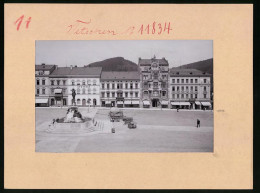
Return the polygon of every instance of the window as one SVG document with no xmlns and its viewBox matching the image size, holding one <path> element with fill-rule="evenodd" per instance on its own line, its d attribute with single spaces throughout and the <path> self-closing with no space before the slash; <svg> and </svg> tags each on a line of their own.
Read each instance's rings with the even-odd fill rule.
<svg viewBox="0 0 260 193">
<path fill-rule="evenodd" d="M 162 96 L 166 96 L 166 91 L 162 91 Z"/>
<path fill-rule="evenodd" d="M 172 79 L 172 83 L 175 83 L 175 79 Z"/>
<path fill-rule="evenodd" d="M 113 91 L 112 93 L 112 97 L 115 97 L 115 93 Z"/>
<path fill-rule="evenodd" d="M 42 85 L 45 85 L 45 79 L 42 80 Z"/>
<path fill-rule="evenodd" d="M 89 85 L 91 84 L 91 80 L 89 78 L 87 81 L 88 86 Z"/>
<path fill-rule="evenodd" d="M 128 95 L 128 92 L 125 92 L 125 96 L 127 99 Z"/>
<path fill-rule="evenodd" d="M 207 98 L 206 95 L 207 94 L 204 94 L 204 98 Z"/>
<path fill-rule="evenodd" d="M 184 94 L 182 94 L 181 96 L 182 100 L 184 98 Z"/>
<path fill-rule="evenodd" d="M 198 91 L 198 89 L 196 85 L 195 87 L 195 91 Z"/>
<path fill-rule="evenodd" d="M 77 99 L 77 104 L 80 104 L 80 99 Z"/>
<path fill-rule="evenodd" d="M 105 96 L 105 93 L 104 92 L 100 93 L 102 94 L 102 98 L 106 97 Z"/>
<path fill-rule="evenodd" d="M 195 94 L 195 98 L 197 99 L 197 94 Z"/>
<path fill-rule="evenodd" d="M 133 93 L 131 91 L 130 93 L 130 97 L 132 98 L 133 97 Z"/>
<path fill-rule="evenodd" d="M 130 83 L 130 89 L 133 89 L 133 83 Z"/>
<path fill-rule="evenodd" d="M 189 98 L 187 93 L 186 96 L 187 100 Z"/>
<path fill-rule="evenodd" d="M 67 93 L 66 92 L 66 88 L 62 89 L 63 94 Z"/>
<path fill-rule="evenodd" d="M 51 80 L 51 85 L 54 85 L 54 80 Z"/>
<path fill-rule="evenodd" d="M 121 89 L 123 88 L 123 84 L 121 82 L 119 85 L 120 90 Z"/>
<path fill-rule="evenodd" d="M 42 89 L 42 94 L 45 94 L 45 89 Z"/>
<path fill-rule="evenodd" d="M 105 84 L 103 82 L 102 84 L 102 89 L 106 88 L 105 87 Z"/>
<path fill-rule="evenodd" d="M 190 90 L 189 89 L 189 88 L 190 87 L 186 86 L 186 91 Z"/>
<path fill-rule="evenodd" d="M 83 80 L 82 83 L 82 85 L 85 85 L 85 80 Z"/>
<path fill-rule="evenodd" d="M 112 89 L 115 89 L 115 85 L 116 84 L 112 83 Z"/>
<path fill-rule="evenodd" d="M 82 94 L 85 94 L 86 92 L 85 88 L 82 89 Z"/>
<path fill-rule="evenodd" d="M 172 89 L 172 91 L 175 91 L 175 86 L 173 86 Z"/>
<path fill-rule="evenodd" d="M 93 88 L 93 94 L 96 94 L 96 88 Z"/>
<path fill-rule="evenodd" d="M 72 81 L 72 85 L 75 85 L 75 83 L 73 79 Z"/>
<path fill-rule="evenodd" d="M 93 81 L 93 85 L 96 85 L 96 82 L 98 81 L 94 80 Z"/>
<path fill-rule="evenodd" d="M 119 83 L 117 83 L 117 89 L 119 89 Z"/>
<path fill-rule="evenodd" d="M 107 93 L 107 97 L 109 98 L 110 97 L 110 93 L 108 91 Z"/>
<path fill-rule="evenodd" d="M 181 83 L 184 83 L 184 79 L 181 79 Z"/>
<path fill-rule="evenodd" d="M 40 93 L 39 89 L 36 90 L 37 95 L 41 94 Z"/>
<path fill-rule="evenodd" d="M 204 91 L 206 91 L 206 86 L 204 86 Z"/>
<path fill-rule="evenodd" d="M 54 88 L 51 89 L 51 94 L 54 94 Z"/>
<path fill-rule="evenodd" d="M 179 86 L 177 86 L 177 91 L 179 91 Z"/>
<path fill-rule="evenodd" d="M 179 98 L 179 94 L 177 94 L 177 98 Z"/>
<path fill-rule="evenodd" d="M 128 83 L 125 83 L 125 89 L 128 89 Z"/>
<path fill-rule="evenodd" d="M 184 86 L 183 87 L 182 85 L 181 90 L 184 91 Z"/>
<path fill-rule="evenodd" d="M 172 98 L 174 99 L 175 98 L 175 94 L 172 94 Z"/>
<path fill-rule="evenodd" d="M 195 83 L 198 83 L 198 79 L 195 79 Z"/>
<path fill-rule="evenodd" d="M 193 86 L 191 86 L 191 91 L 193 91 Z"/>
<path fill-rule="evenodd" d="M 110 86 L 108 82 L 107 87 L 108 90 Z"/>
<path fill-rule="evenodd" d="M 57 85 L 60 85 L 60 80 L 57 80 Z"/>
<path fill-rule="evenodd" d="M 77 94 L 80 94 L 80 88 L 77 88 Z"/>
<path fill-rule="evenodd" d="M 166 88 L 166 83 L 164 82 L 162 82 L 162 88 Z"/>
<path fill-rule="evenodd" d="M 135 95 L 136 99 L 138 96 L 138 92 L 136 92 Z"/>
<path fill-rule="evenodd" d="M 80 86 L 80 82 L 78 80 L 77 82 L 77 86 Z"/>
<path fill-rule="evenodd" d="M 177 83 L 179 83 L 179 79 L 177 79 Z"/>
<path fill-rule="evenodd" d="M 88 88 L 88 94 L 91 94 L 91 88 Z"/>
<path fill-rule="evenodd" d="M 206 81 L 208 80 L 204 79 L 204 83 L 208 82 Z"/>
<path fill-rule="evenodd" d="M 138 89 L 138 83 L 135 83 L 135 88 Z"/>
<path fill-rule="evenodd" d="M 190 98 L 193 98 L 193 94 L 192 95 L 191 93 Z"/>
<path fill-rule="evenodd" d="M 66 80 L 63 80 L 63 85 L 66 85 Z"/>
<path fill-rule="evenodd" d="M 193 79 L 190 79 L 190 82 L 193 83 Z"/>
<path fill-rule="evenodd" d="M 39 85 L 40 83 L 39 79 L 37 79 L 36 84 Z"/>
<path fill-rule="evenodd" d="M 189 79 L 186 79 L 186 83 L 190 82 L 189 81 Z"/>
</svg>

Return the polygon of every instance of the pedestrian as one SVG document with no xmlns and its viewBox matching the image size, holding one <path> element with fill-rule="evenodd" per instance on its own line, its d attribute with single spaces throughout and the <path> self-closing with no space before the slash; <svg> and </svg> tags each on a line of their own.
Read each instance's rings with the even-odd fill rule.
<svg viewBox="0 0 260 193">
<path fill-rule="evenodd" d="M 197 119 L 197 128 L 200 127 L 200 121 L 201 120 Z"/>
<path fill-rule="evenodd" d="M 179 112 L 179 106 L 177 109 L 177 112 Z"/>
</svg>

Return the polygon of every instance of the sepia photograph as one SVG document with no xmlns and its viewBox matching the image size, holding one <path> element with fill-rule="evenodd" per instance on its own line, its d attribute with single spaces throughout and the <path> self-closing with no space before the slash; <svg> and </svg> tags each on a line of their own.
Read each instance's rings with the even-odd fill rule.
<svg viewBox="0 0 260 193">
<path fill-rule="evenodd" d="M 214 118 L 213 111 L 214 107 L 213 60 L 213 40 L 79 40 L 75 41 L 69 40 L 40 40 L 35 42 L 35 152 L 65 153 L 74 152 L 149 152 L 153 153 L 168 152 L 214 152 Z"/>
</svg>

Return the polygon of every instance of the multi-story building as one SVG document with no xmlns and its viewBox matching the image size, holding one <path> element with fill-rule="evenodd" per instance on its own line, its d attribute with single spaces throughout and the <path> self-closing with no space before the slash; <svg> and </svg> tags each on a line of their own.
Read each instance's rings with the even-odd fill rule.
<svg viewBox="0 0 260 193">
<path fill-rule="evenodd" d="M 121 71 L 103 71 L 101 75 L 101 104 L 102 106 L 113 107 L 117 106 L 118 107 L 139 107 L 140 101 L 140 78 L 139 71 L 127 71 L 129 72 Z"/>
<path fill-rule="evenodd" d="M 49 75 L 55 70 L 56 66 L 54 65 L 47 65 L 43 63 L 44 64 L 39 65 L 35 65 L 35 106 L 49 106 L 49 97 L 50 91 L 49 84 L 50 86 Z"/>
<path fill-rule="evenodd" d="M 143 107 L 163 107 L 167 108 L 169 104 L 168 91 L 169 69 L 169 65 L 168 61 L 164 58 L 160 59 L 156 59 L 155 55 L 153 58 L 149 59 L 143 59 L 139 58 L 139 62 L 138 63 L 141 73 L 141 98 L 143 102 Z"/>
<path fill-rule="evenodd" d="M 196 109 L 210 109 L 211 107 L 211 93 L 210 89 L 211 85 L 210 78 L 211 75 L 207 73 L 194 69 L 175 68 L 171 70 L 170 75 L 170 95 L 169 93 L 171 104 L 171 108 L 175 108 Z"/>
<path fill-rule="evenodd" d="M 50 86 L 51 92 L 50 97 L 51 105 L 58 106 L 69 105 L 73 105 L 72 96 L 72 92 L 73 88 L 76 92 L 76 96 L 75 99 L 76 105 L 81 106 L 100 106 L 100 79 L 102 68 L 100 67 L 82 67 L 72 66 L 70 67 L 61 67 L 57 68 L 51 73 L 50 78 Z"/>
</svg>

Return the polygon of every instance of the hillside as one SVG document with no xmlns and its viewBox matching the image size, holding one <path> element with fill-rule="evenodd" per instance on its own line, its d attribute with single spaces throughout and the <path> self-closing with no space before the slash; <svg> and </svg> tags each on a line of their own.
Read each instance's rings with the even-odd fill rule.
<svg viewBox="0 0 260 193">
<path fill-rule="evenodd" d="M 182 68 L 195 69 L 205 72 L 210 73 L 208 74 L 213 74 L 213 59 L 209 59 L 205 60 L 192 63 L 179 66 L 180 67 Z"/>
<path fill-rule="evenodd" d="M 115 58 L 110 58 L 105 60 L 92 63 L 91 63 L 85 66 L 92 67 L 102 67 L 102 70 L 105 71 L 138 71 L 138 65 L 132 61 L 126 60 L 122 57 L 113 57 Z"/>
</svg>

